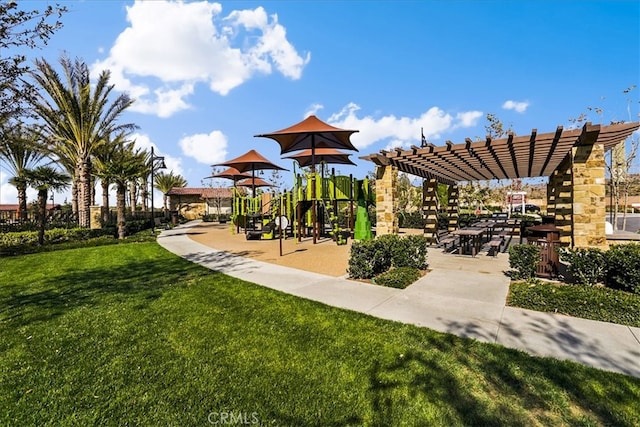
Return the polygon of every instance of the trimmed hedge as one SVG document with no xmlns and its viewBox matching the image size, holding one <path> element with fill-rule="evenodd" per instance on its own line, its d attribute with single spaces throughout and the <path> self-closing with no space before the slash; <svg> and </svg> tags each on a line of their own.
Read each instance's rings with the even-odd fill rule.
<svg viewBox="0 0 640 427">
<path fill-rule="evenodd" d="M 421 277 L 421 273 L 420 270 L 412 267 L 400 267 L 396 268 L 393 268 L 375 277 L 374 284 L 395 288 L 403 289 L 413 283 Z"/>
<path fill-rule="evenodd" d="M 51 245 L 69 242 L 83 241 L 103 236 L 108 236 L 112 237 L 112 230 L 104 229 L 99 229 L 73 228 L 69 229 L 63 228 L 54 228 L 56 229 L 45 230 L 44 239 L 45 245 Z M 23 231 L 21 232 L 4 233 L 0 234 L 0 253 L 5 254 L 23 253 L 29 248 L 38 246 L 38 231 Z"/>
<path fill-rule="evenodd" d="M 541 250 L 540 246 L 528 244 L 520 244 L 509 247 L 509 264 L 512 269 L 511 274 L 511 279 L 523 279 L 528 280 L 535 276 L 538 265 L 540 261 L 540 256 Z"/>
<path fill-rule="evenodd" d="M 606 285 L 611 288 L 625 291 L 640 294 L 640 244 L 634 243 L 626 244 L 612 245 L 605 255 L 606 261 Z"/>
<path fill-rule="evenodd" d="M 349 277 L 357 279 L 369 279 L 388 271 L 392 266 L 396 268 L 409 267 L 420 270 L 427 267 L 427 250 L 428 242 L 425 236 L 419 235 L 400 236 L 393 234 L 380 236 L 373 240 L 354 242 L 351 247 L 348 270 Z"/>
<path fill-rule="evenodd" d="M 561 260 L 568 263 L 568 270 L 572 283 L 582 285 L 592 286 L 604 281 L 607 268 L 606 254 L 602 250 L 595 248 L 560 248 L 558 251 Z"/>
<path fill-rule="evenodd" d="M 354 241 L 350 250 L 350 257 L 347 271 L 350 277 L 356 279 L 369 279 L 386 271 L 391 267 L 391 256 L 388 250 L 385 250 L 384 243 L 378 239 L 364 241 Z"/>
</svg>

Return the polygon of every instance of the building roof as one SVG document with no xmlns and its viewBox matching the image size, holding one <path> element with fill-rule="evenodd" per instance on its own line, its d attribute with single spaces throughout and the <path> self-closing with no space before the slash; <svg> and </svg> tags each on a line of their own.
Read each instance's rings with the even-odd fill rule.
<svg viewBox="0 0 640 427">
<path fill-rule="evenodd" d="M 230 188 L 223 188 L 219 187 L 213 188 L 209 187 L 203 188 L 177 187 L 173 187 L 166 195 L 173 196 L 195 196 L 199 197 L 203 199 L 222 198 L 233 198 L 232 192 Z"/>
<path fill-rule="evenodd" d="M 516 136 L 511 133 L 507 138 L 495 139 L 488 137 L 483 141 L 473 141 L 467 137 L 465 143 L 457 144 L 447 141 L 445 146 L 436 146 L 428 143 L 423 147 L 412 146 L 409 151 L 398 148 L 393 151 L 382 151 L 361 158 L 382 166 L 396 166 L 400 171 L 428 179 L 434 178 L 443 183 L 452 184 L 463 181 L 475 181 L 497 179 L 510 179 L 545 176 L 549 176 L 564 159 L 573 147 L 592 144 L 603 144 L 607 151 L 627 138 L 640 127 L 640 122 L 609 125 L 608 126 L 587 124 L 581 129 L 564 130 L 562 126 L 558 126 L 555 132 L 538 134 L 537 130 L 533 129 L 530 135 Z"/>
<path fill-rule="evenodd" d="M 10 212 L 19 210 L 19 205 L 17 204 L 0 204 L 0 211 L 6 211 Z M 61 208 L 59 204 L 55 204 L 47 203 L 46 205 L 46 209 L 49 210 Z"/>
</svg>

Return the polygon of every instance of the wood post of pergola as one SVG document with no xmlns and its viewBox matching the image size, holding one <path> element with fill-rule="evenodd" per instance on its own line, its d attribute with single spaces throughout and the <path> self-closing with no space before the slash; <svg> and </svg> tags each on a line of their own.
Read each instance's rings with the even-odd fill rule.
<svg viewBox="0 0 640 427">
<path fill-rule="evenodd" d="M 459 189 L 457 185 L 451 184 L 448 188 L 448 204 L 447 208 L 448 218 L 448 231 L 451 232 L 459 228 Z"/>
<path fill-rule="evenodd" d="M 422 192 L 423 204 L 422 208 L 425 219 L 424 235 L 429 241 L 429 243 L 435 244 L 439 243 L 438 236 L 438 192 L 437 194 L 438 183 L 436 179 L 432 178 L 423 180 L 423 187 Z"/>
</svg>

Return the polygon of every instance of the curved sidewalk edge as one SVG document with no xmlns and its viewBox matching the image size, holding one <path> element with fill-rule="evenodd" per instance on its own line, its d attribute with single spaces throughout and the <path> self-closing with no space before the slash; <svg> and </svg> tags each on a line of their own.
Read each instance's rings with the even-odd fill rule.
<svg viewBox="0 0 640 427">
<path fill-rule="evenodd" d="M 372 285 L 271 264 L 234 255 L 197 243 L 189 237 L 189 228 L 197 223 L 189 223 L 163 232 L 158 236 L 158 243 L 170 252 L 210 269 L 244 280 L 300 297 L 386 319 L 415 325 L 524 351 L 532 355 L 573 361 L 589 366 L 640 378 L 640 329 L 626 326 L 504 306 L 508 288 L 508 280 L 502 275 L 435 269 L 407 289 L 402 290 Z"/>
</svg>

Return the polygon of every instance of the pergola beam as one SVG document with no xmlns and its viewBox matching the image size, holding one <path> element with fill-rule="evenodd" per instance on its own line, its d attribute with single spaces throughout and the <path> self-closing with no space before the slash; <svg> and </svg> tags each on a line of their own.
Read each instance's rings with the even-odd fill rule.
<svg viewBox="0 0 640 427">
<path fill-rule="evenodd" d="M 581 128 L 565 130 L 559 125 L 554 132 L 540 134 L 534 128 L 530 135 L 519 136 L 509 133 L 506 138 L 494 139 L 489 137 L 481 141 L 472 141 L 468 138 L 459 145 L 447 140 L 443 146 L 436 146 L 431 142 L 422 147 L 413 146 L 408 150 L 396 148 L 390 151 L 382 150 L 377 154 L 364 158 L 380 165 L 392 165 L 405 172 L 425 178 L 434 178 L 441 182 L 454 182 L 496 179 L 510 179 L 543 176 L 554 171 L 574 146 L 594 144 L 603 144 L 606 151 L 625 139 L 640 127 L 640 122 L 620 123 L 606 126 L 586 124 Z"/>
</svg>

